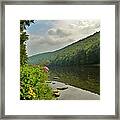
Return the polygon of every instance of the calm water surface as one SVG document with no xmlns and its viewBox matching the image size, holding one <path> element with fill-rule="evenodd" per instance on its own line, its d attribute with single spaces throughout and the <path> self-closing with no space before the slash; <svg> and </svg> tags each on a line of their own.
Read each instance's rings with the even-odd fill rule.
<svg viewBox="0 0 120 120">
<path fill-rule="evenodd" d="M 80 66 L 78 67 L 50 67 L 50 77 L 49 75 L 50 80 L 52 80 L 62 82 L 66 84 L 68 84 L 82 89 L 90 91 L 95 93 L 100 94 L 100 67 L 98 66 Z M 58 78 L 53 78 L 56 77 Z"/>
</svg>

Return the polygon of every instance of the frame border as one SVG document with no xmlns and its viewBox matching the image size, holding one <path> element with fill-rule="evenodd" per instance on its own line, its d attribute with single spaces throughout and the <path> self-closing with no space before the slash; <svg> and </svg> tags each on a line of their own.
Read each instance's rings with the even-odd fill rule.
<svg viewBox="0 0 120 120">
<path fill-rule="evenodd" d="M 75 1 L 73 0 L 63 1 L 59 1 L 55 0 L 55 1 L 46 0 L 44 1 L 2 1 L 1 7 L 2 11 L 1 16 L 1 77 L 0 75 L 1 79 L 1 95 L 0 104 L 1 108 L 0 119 L 119 119 L 119 99 L 119 36 L 119 28 L 120 8 L 120 1 L 118 0 L 111 0 L 107 1 L 103 0 L 99 1 L 99 0 L 94 1 L 88 0 L 90 1 L 84 0 L 79 0 Z M 5 5 L 115 5 L 115 115 L 5 115 Z"/>
</svg>

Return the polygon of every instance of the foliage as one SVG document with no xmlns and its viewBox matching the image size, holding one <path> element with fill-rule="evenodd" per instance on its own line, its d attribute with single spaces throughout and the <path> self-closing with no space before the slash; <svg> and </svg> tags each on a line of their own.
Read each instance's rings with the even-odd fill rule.
<svg viewBox="0 0 120 120">
<path fill-rule="evenodd" d="M 44 100 L 48 99 L 46 100 L 54 99 L 52 91 L 52 87 L 51 89 L 50 87 L 46 82 L 48 79 L 48 73 L 45 72 L 43 68 L 44 67 L 39 66 L 25 65 L 21 66 L 20 67 L 20 99 L 23 100 L 37 100 L 46 99 Z"/>
<path fill-rule="evenodd" d="M 99 64 L 100 62 L 100 32 L 97 32 L 92 35 L 91 35 L 88 37 L 78 41 L 77 42 L 67 46 L 61 49 L 54 52 L 51 52 L 40 54 L 35 55 L 28 58 L 28 63 L 31 64 L 40 64 L 47 60 L 49 65 L 52 66 L 69 66 L 82 65 Z"/>
<path fill-rule="evenodd" d="M 32 24 L 30 23 L 34 23 L 34 20 L 20 20 L 20 99 L 23 100 L 34 100 L 45 99 L 49 100 L 50 99 L 54 99 L 53 92 L 52 94 L 52 89 L 46 82 L 48 79 L 48 73 L 45 72 L 42 66 L 31 66 L 27 64 L 27 57 L 26 46 L 26 42 L 29 38 L 29 36 L 26 31 L 27 27 L 28 27 Z"/>
<path fill-rule="evenodd" d="M 23 65 L 27 63 L 27 59 L 26 46 L 25 42 L 28 40 L 29 36 L 26 32 L 27 25 L 29 27 L 31 23 L 34 23 L 34 20 L 20 20 L 20 64 Z"/>
</svg>

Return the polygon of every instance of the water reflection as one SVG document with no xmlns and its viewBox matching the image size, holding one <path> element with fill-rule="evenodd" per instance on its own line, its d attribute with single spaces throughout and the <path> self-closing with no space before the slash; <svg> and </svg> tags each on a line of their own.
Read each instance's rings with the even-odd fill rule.
<svg viewBox="0 0 120 120">
<path fill-rule="evenodd" d="M 54 80 L 65 83 L 66 84 L 67 84 L 80 88 L 90 91 L 95 93 L 100 94 L 100 67 L 98 66 L 82 66 L 78 67 L 51 67 L 50 70 L 50 80 Z M 57 79 L 54 79 L 54 77 L 57 77 Z"/>
</svg>

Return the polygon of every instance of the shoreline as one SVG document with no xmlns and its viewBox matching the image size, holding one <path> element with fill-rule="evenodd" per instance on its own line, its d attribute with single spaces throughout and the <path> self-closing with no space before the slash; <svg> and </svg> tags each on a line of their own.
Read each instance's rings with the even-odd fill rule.
<svg viewBox="0 0 120 120">
<path fill-rule="evenodd" d="M 84 90 L 80 88 L 75 87 L 70 85 L 67 85 L 61 82 L 55 81 L 51 81 L 51 83 L 49 83 L 53 90 L 58 90 L 60 95 L 61 96 L 57 97 L 57 100 L 100 100 L 100 95 L 93 93 L 89 91 Z M 67 89 L 59 90 L 57 89 L 60 88 L 65 88 Z"/>
</svg>

